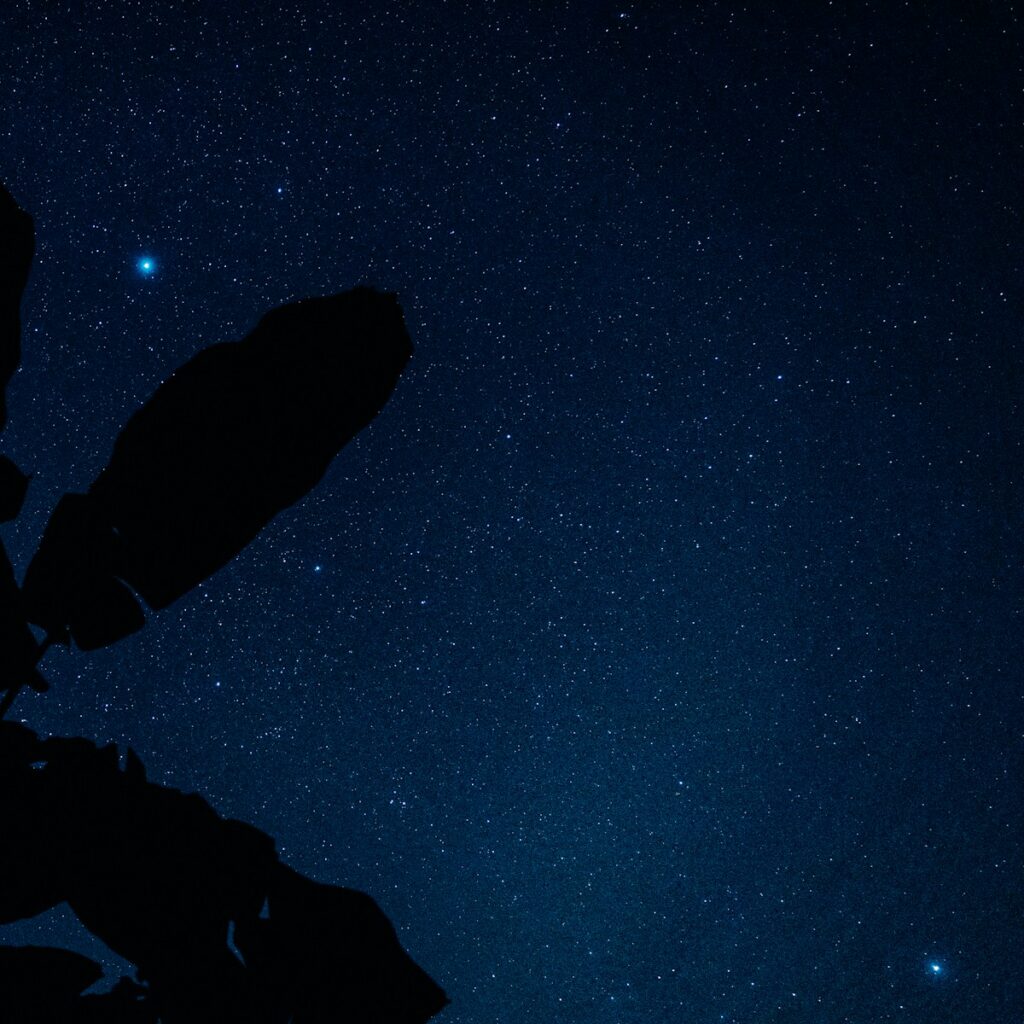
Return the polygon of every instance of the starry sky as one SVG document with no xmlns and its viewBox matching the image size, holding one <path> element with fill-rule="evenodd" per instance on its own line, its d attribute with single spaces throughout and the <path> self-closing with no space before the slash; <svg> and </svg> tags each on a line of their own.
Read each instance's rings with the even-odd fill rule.
<svg viewBox="0 0 1024 1024">
<path fill-rule="evenodd" d="M 0 13 L 0 176 L 37 222 L 38 254 L 25 302 L 24 366 L 12 383 L 4 451 L 35 476 L 24 515 L 3 536 L 22 572 L 57 496 L 94 480 L 128 414 L 202 345 L 242 336 L 270 306 L 367 282 L 399 293 L 417 352 L 390 402 L 305 501 L 281 515 L 236 561 L 121 644 L 90 655 L 53 650 L 43 662 L 52 693 L 20 696 L 12 717 L 37 729 L 133 746 L 157 781 L 203 794 L 220 810 L 274 834 L 284 860 L 312 877 L 369 891 L 393 919 L 408 950 L 451 994 L 450 1024 L 1010 1022 L 1024 1005 L 1022 899 L 1021 511 L 1022 29 L 1015 5 L 642 3 L 62 3 L 13 0 Z M 0 937 L 97 949 L 67 915 L 57 911 Z"/>
</svg>

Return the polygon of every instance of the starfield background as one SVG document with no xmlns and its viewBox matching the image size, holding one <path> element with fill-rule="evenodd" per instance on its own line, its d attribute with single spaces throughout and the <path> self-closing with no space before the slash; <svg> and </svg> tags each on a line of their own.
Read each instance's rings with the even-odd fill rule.
<svg viewBox="0 0 1024 1024">
<path fill-rule="evenodd" d="M 4 451 L 35 476 L 24 515 L 4 536 L 22 571 L 58 495 L 94 480 L 128 414 L 202 345 L 242 336 L 271 305 L 367 283 L 398 292 L 417 353 L 383 413 L 335 462 L 322 484 L 213 579 L 108 651 L 47 654 L 48 696 L 21 695 L 11 716 L 40 730 L 133 746 L 156 781 L 204 794 L 220 810 L 274 834 L 284 860 L 314 878 L 371 892 L 395 923 L 408 950 L 451 994 L 451 1024 L 690 1022 L 1008 1022 L 1021 1010 L 1021 520 L 1022 24 L 1013 4 L 371 4 L 13 3 L 0 11 L 0 176 L 36 222 L 39 248 L 24 307 L 24 365 L 12 385 Z M 56 913 L 0 936 L 102 953 L 69 914 Z"/>
</svg>

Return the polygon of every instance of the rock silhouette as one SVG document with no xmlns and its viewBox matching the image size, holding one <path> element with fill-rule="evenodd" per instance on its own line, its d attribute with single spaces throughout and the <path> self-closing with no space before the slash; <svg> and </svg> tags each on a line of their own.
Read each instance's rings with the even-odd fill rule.
<svg viewBox="0 0 1024 1024">
<path fill-rule="evenodd" d="M 333 457 L 384 407 L 412 351 L 396 296 L 359 287 L 346 293 L 293 303 L 268 312 L 243 340 L 208 347 L 170 377 L 129 421 L 117 439 L 110 462 L 85 494 L 65 494 L 54 509 L 21 587 L 0 545 L 0 691 L 8 691 L 0 705 L 0 925 L 28 918 L 66 903 L 85 927 L 136 968 L 136 976 L 99 995 L 85 992 L 102 974 L 95 962 L 64 950 L 0 947 L 0 1020 L 17 1024 L 313 1024 L 342 1020 L 355 1024 L 422 1024 L 448 1004 L 444 992 L 404 951 L 390 922 L 369 895 L 305 878 L 279 861 L 273 839 L 247 823 L 221 818 L 203 798 L 149 782 L 139 757 L 80 738 L 42 738 L 25 726 L 1 720 L 20 688 L 47 689 L 37 663 L 53 641 L 90 650 L 114 642 L 145 625 L 143 604 L 161 610 L 231 560 L 277 513 L 300 499 L 319 481 Z M 20 303 L 33 253 L 33 222 L 0 186 L 0 394 L 20 361 Z M 0 522 L 18 516 L 29 478 L 0 454 Z M 39 644 L 28 623 L 47 631 Z"/>
</svg>

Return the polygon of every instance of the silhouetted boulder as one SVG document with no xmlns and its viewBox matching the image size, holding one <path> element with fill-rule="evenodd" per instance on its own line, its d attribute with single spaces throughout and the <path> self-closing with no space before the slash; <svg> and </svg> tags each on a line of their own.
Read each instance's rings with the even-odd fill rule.
<svg viewBox="0 0 1024 1024">
<path fill-rule="evenodd" d="M 6 386 L 20 363 L 20 336 L 21 330 L 20 305 L 34 253 L 34 227 L 31 217 L 21 209 L 4 186 L 0 183 L 0 430 L 7 423 Z"/>
<path fill-rule="evenodd" d="M 279 512 L 306 494 L 320 479 L 333 458 L 383 407 L 412 351 L 396 297 L 363 287 L 331 297 L 305 300 L 270 311 L 243 341 L 210 346 L 171 376 L 130 420 L 117 440 L 110 463 L 86 495 L 68 495 L 59 503 L 24 581 L 28 618 L 58 637 L 68 628 L 77 645 L 88 650 L 114 641 L 142 625 L 142 612 L 123 580 L 153 608 L 162 609 L 230 561 Z"/>
</svg>

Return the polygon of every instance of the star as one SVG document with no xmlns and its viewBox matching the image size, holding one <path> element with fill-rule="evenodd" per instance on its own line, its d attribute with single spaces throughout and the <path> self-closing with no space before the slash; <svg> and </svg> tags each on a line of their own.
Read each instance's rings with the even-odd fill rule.
<svg viewBox="0 0 1024 1024">
<path fill-rule="evenodd" d="M 942 973 L 942 966 L 940 963 L 932 961 L 929 965 L 929 970 L 932 975 L 937 976 Z"/>
<path fill-rule="evenodd" d="M 137 262 L 137 268 L 140 274 L 144 276 L 151 276 L 156 271 L 156 262 L 151 256 L 141 256 Z"/>
</svg>

